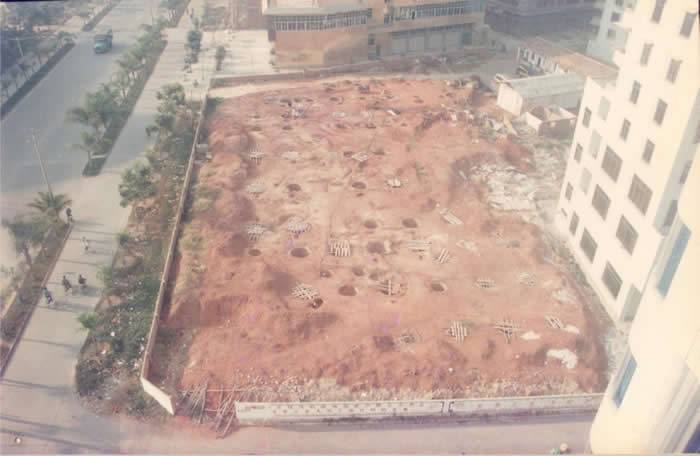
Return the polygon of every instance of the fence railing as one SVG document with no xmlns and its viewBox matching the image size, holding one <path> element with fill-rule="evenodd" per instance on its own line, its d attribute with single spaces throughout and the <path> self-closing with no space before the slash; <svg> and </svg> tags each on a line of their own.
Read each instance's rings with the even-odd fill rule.
<svg viewBox="0 0 700 456">
<path fill-rule="evenodd" d="M 193 142 L 177 209 L 161 278 L 159 291 L 156 299 L 151 326 L 149 332 L 140 375 L 141 384 L 145 392 L 151 396 L 171 414 L 175 413 L 175 402 L 171 396 L 148 380 L 152 355 L 156 341 L 164 298 L 169 282 L 172 264 L 179 235 L 180 227 L 191 183 L 199 138 L 202 124 L 203 124 L 208 100 L 208 88 L 204 94 Z"/>
</svg>

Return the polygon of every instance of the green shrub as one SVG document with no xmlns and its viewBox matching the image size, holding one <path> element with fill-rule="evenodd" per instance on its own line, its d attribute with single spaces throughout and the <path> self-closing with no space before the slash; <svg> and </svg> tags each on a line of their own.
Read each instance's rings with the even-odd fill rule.
<svg viewBox="0 0 700 456">
<path fill-rule="evenodd" d="M 83 328 L 87 330 L 91 330 L 95 329 L 99 321 L 98 315 L 94 312 L 87 312 L 80 314 L 77 318 L 81 324 Z"/>
<path fill-rule="evenodd" d="M 82 396 L 93 394 L 103 383 L 108 375 L 97 360 L 93 359 L 81 359 L 76 366 L 75 381 L 78 394 Z"/>
<path fill-rule="evenodd" d="M 131 237 L 129 233 L 125 231 L 121 231 L 123 232 L 118 233 L 117 238 L 118 242 L 121 247 L 125 247 L 129 242 L 131 239 Z"/>
</svg>

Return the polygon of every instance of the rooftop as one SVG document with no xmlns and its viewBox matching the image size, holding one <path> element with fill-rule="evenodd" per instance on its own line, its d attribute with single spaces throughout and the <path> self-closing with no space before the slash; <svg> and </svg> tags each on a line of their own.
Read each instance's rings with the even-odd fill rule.
<svg viewBox="0 0 700 456">
<path fill-rule="evenodd" d="M 288 16 L 318 15 L 325 14 L 334 14 L 368 9 L 367 5 L 363 3 L 353 2 L 348 2 L 328 4 L 320 3 L 316 0 L 268 0 L 263 8 L 263 14 L 267 15 Z"/>
<path fill-rule="evenodd" d="M 593 58 L 567 48 L 558 45 L 550 41 L 539 37 L 528 40 L 526 40 L 521 47 L 529 49 L 536 53 L 547 57 L 558 64 L 559 66 L 568 71 L 575 72 L 584 77 L 590 77 L 594 79 L 614 79 L 617 75 L 617 70 L 613 67 L 605 64 Z"/>
<path fill-rule="evenodd" d="M 583 91 L 585 83 L 584 79 L 576 73 L 568 73 L 564 74 L 550 74 L 539 76 L 508 80 L 503 82 L 511 87 L 525 98 L 529 98 L 568 93 L 579 91 Z"/>
</svg>

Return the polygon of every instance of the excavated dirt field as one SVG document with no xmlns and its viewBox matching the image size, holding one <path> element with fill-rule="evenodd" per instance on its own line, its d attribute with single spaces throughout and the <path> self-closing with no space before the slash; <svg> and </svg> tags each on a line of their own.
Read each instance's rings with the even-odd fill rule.
<svg viewBox="0 0 700 456">
<path fill-rule="evenodd" d="M 208 380 L 209 388 L 234 388 L 243 400 L 315 400 L 471 397 L 485 395 L 545 394 L 600 391 L 604 386 L 605 354 L 598 337 L 601 331 L 563 263 L 548 245 L 540 229 L 515 211 L 502 211 L 489 203 L 490 187 L 483 170 L 504 170 L 526 176 L 537 171 L 532 154 L 504 137 L 491 141 L 477 125 L 481 112 L 503 120 L 494 100 L 465 86 L 438 81 L 393 79 L 310 83 L 223 100 L 208 119 L 210 161 L 201 163 L 193 191 L 192 211 L 181 236 L 176 282 L 164 319 L 165 330 L 177 340 L 156 365 L 159 380 L 183 391 Z M 497 325 L 515 325 L 510 342 Z"/>
</svg>

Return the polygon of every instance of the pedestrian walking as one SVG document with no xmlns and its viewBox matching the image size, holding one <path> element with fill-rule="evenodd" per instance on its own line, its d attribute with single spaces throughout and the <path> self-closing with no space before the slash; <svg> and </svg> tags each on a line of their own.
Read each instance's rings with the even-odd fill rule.
<svg viewBox="0 0 700 456">
<path fill-rule="evenodd" d="M 69 223 L 73 223 L 72 209 L 69 207 L 67 208 L 66 209 L 66 214 L 67 220 Z"/>
<path fill-rule="evenodd" d="M 62 284 L 64 288 L 64 291 L 67 295 L 69 291 L 72 291 L 72 285 L 65 275 L 63 275 L 62 282 Z"/>
<path fill-rule="evenodd" d="M 85 291 L 87 286 L 86 283 L 86 278 L 79 274 L 78 277 L 78 282 L 81 292 L 83 292 Z"/>
<path fill-rule="evenodd" d="M 52 304 L 54 300 L 51 292 L 44 286 L 42 289 L 43 289 L 43 293 L 46 301 L 47 306 L 51 305 Z"/>
<path fill-rule="evenodd" d="M 81 241 L 84 247 L 84 252 L 87 253 L 88 253 L 89 247 L 89 240 L 84 236 L 82 236 Z"/>
</svg>

